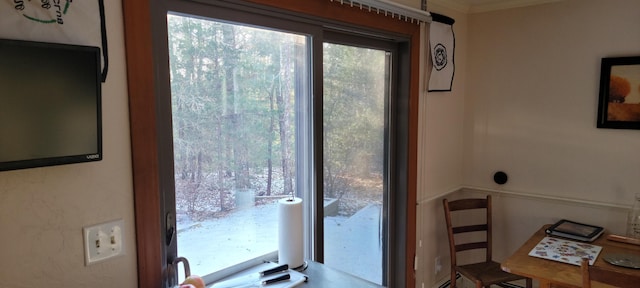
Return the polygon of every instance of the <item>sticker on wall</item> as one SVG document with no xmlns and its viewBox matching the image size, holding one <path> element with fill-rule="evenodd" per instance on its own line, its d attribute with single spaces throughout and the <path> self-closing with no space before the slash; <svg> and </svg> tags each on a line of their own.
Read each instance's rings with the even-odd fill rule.
<svg viewBox="0 0 640 288">
<path fill-rule="evenodd" d="M 452 26 L 456 20 L 449 17 L 435 13 L 431 13 L 432 19 L 429 30 L 429 42 L 432 65 L 432 69 L 430 75 L 428 87 L 428 92 L 447 91 L 451 91 L 455 69 L 454 60 L 455 38 Z"/>
<path fill-rule="evenodd" d="M 0 38 L 22 40 L 58 43 L 101 47 L 102 53 L 102 81 L 105 82 L 108 69 L 108 52 L 103 0 L 85 0 L 81 1 L 63 0 L 41 0 L 37 1 L 25 0 L 0 0 Z"/>
</svg>

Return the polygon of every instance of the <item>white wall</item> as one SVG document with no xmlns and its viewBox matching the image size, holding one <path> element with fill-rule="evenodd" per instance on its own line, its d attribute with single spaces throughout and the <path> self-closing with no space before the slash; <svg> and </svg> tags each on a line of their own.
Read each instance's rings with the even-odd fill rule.
<svg viewBox="0 0 640 288">
<path fill-rule="evenodd" d="M 422 247 L 417 247 L 419 268 L 415 287 L 430 287 L 448 277 L 449 256 L 441 202 L 442 197 L 455 198 L 493 194 L 496 224 L 494 234 L 494 257 L 500 261 L 507 257 L 543 224 L 566 218 L 604 226 L 614 233 L 624 233 L 625 216 L 635 193 L 640 191 L 640 156 L 636 151 L 640 145 L 640 130 L 596 129 L 596 122 L 600 61 L 601 57 L 640 56 L 640 2 L 633 0 L 567 0 L 548 4 L 466 15 L 460 15 L 429 3 L 429 10 L 455 17 L 456 42 L 464 41 L 466 54 L 465 83 L 457 83 L 454 79 L 454 91 L 445 95 L 430 93 L 422 98 L 420 129 L 421 133 L 419 175 L 418 241 L 422 240 Z M 493 183 L 492 174 L 499 169 L 509 174 L 509 182 L 503 186 Z M 461 128 L 455 117 L 464 112 L 463 139 L 457 139 Z M 434 274 L 434 260 L 437 256 L 441 258 L 443 272 Z M 455 144 L 445 145 L 442 137 L 452 142 L 462 140 L 462 151 Z M 456 77 L 462 64 L 456 60 Z M 463 96 L 462 104 L 451 99 Z M 459 153 L 463 154 L 463 164 L 459 162 Z M 456 59 L 461 52 L 456 48 Z"/>
<path fill-rule="evenodd" d="M 550 4 L 471 15 L 469 21 L 470 53 L 467 104 L 474 108 L 467 111 L 468 123 L 465 142 L 465 185 L 544 195 L 549 195 L 617 204 L 629 204 L 640 185 L 640 155 L 636 154 L 640 143 L 640 130 L 596 129 L 596 120 L 601 57 L 640 55 L 640 2 L 632 0 L 568 0 Z M 500 188 L 491 182 L 495 170 L 502 170 L 510 174 L 509 182 Z"/>
<path fill-rule="evenodd" d="M 434 272 L 435 258 L 440 257 L 442 263 L 448 260 L 448 248 L 446 232 L 443 225 L 444 221 L 441 200 L 441 196 L 450 192 L 458 191 L 463 182 L 463 149 L 465 110 L 465 96 L 468 90 L 465 84 L 468 80 L 468 32 L 467 15 L 435 4 L 428 4 L 429 11 L 438 13 L 451 17 L 456 21 L 453 25 L 455 36 L 455 74 L 451 92 L 423 92 L 420 99 L 419 118 L 418 169 L 417 241 L 416 246 L 418 271 L 416 271 L 416 287 L 421 287 L 422 282 L 430 288 L 432 283 L 447 276 L 446 266 L 436 276 Z M 428 76 L 431 70 L 430 64 L 425 71 Z M 427 91 L 425 83 L 423 91 Z M 426 77 L 425 82 L 429 83 Z"/>
<path fill-rule="evenodd" d="M 103 85 L 103 144 L 104 160 L 97 162 L 0 172 L 0 286 L 9 288 L 20 287 L 137 287 L 137 277 L 133 198 L 127 88 L 124 49 L 123 23 L 121 1 L 107 0 L 106 13 L 110 58 L 108 80 Z M 111 260 L 85 267 L 82 227 L 107 221 L 124 218 L 126 228 L 125 233 L 126 255 Z M 0 27 L 1 31 L 13 27 Z"/>
</svg>

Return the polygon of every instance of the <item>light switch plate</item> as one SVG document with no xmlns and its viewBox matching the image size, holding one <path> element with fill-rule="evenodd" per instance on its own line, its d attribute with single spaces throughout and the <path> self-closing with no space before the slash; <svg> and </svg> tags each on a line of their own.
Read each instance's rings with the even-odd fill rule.
<svg viewBox="0 0 640 288">
<path fill-rule="evenodd" d="M 85 252 L 85 265 L 89 265 L 112 258 L 119 255 L 123 255 L 125 250 L 124 240 L 124 221 L 121 219 L 91 226 L 87 226 L 83 228 Z"/>
</svg>

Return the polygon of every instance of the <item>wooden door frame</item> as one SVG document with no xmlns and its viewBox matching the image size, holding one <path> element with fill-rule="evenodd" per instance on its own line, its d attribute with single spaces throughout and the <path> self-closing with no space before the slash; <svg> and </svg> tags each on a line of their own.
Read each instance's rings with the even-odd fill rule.
<svg viewBox="0 0 640 288">
<path fill-rule="evenodd" d="M 138 277 L 138 287 L 162 288 L 163 270 L 161 216 L 160 206 L 161 198 L 159 175 L 158 134 L 156 118 L 155 75 L 152 34 L 153 9 L 158 5 L 166 5 L 163 0 L 123 0 L 123 7 L 129 100 L 135 217 Z M 326 0 L 250 0 L 249 2 L 321 18 L 404 35 L 410 39 L 410 61 L 409 130 L 407 150 L 407 191 L 405 271 L 404 275 L 407 288 L 415 286 L 414 258 L 416 251 L 417 159 L 419 91 L 420 25 L 371 13 L 355 7 L 350 7 Z"/>
</svg>

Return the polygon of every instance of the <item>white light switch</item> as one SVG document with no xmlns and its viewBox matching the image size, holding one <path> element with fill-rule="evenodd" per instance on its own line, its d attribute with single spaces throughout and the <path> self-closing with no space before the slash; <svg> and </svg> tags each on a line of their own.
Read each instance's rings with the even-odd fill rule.
<svg viewBox="0 0 640 288">
<path fill-rule="evenodd" d="M 120 255 L 123 255 L 125 246 L 123 241 L 124 225 L 124 221 L 121 219 L 97 225 L 89 226 L 83 228 L 85 251 L 85 265 L 89 265 L 101 261 Z"/>
</svg>

